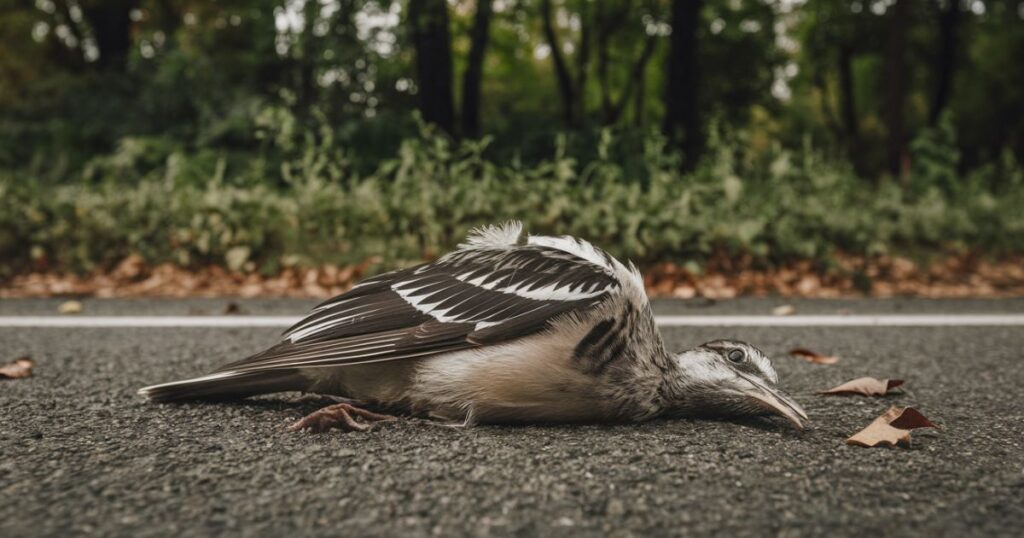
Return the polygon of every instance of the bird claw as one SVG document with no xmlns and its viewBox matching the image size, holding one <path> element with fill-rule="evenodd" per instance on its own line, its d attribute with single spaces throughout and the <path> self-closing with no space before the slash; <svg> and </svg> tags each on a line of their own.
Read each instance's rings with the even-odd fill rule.
<svg viewBox="0 0 1024 538">
<path fill-rule="evenodd" d="M 369 430 L 373 423 L 397 420 L 394 416 L 375 413 L 348 403 L 338 403 L 320 409 L 291 424 L 286 430 L 292 432 L 308 429 L 315 433 L 321 433 L 336 427 L 346 431 L 357 431 L 361 432 Z M 363 419 L 365 422 L 356 421 L 356 417 Z"/>
</svg>

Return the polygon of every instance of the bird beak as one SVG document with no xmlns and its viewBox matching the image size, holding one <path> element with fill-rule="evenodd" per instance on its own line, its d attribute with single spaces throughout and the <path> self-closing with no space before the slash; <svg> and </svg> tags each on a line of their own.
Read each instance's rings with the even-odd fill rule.
<svg viewBox="0 0 1024 538">
<path fill-rule="evenodd" d="M 787 395 L 777 389 L 766 384 L 758 378 L 737 372 L 739 376 L 749 383 L 751 387 L 742 393 L 758 406 L 770 412 L 783 416 L 797 429 L 803 429 L 803 421 L 809 418 L 801 407 Z"/>
</svg>

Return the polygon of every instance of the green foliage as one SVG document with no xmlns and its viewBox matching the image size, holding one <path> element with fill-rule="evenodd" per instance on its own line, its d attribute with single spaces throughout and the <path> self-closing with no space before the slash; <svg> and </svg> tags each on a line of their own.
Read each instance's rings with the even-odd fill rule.
<svg viewBox="0 0 1024 538">
<path fill-rule="evenodd" d="M 552 156 L 534 165 L 498 164 L 486 157 L 489 141 L 454 143 L 429 131 L 403 142 L 398 152 L 370 173 L 360 173 L 334 141 L 334 131 L 326 126 L 312 132 L 295 129 L 287 111 L 267 109 L 261 115 L 259 136 L 280 151 L 280 162 L 233 160 L 231 154 L 184 150 L 159 139 L 125 139 L 111 155 L 92 161 L 87 180 L 54 186 L 8 173 L 0 174 L 0 253 L 9 272 L 41 264 L 80 271 L 108 266 L 136 251 L 152 264 L 167 261 L 190 266 L 213 264 L 273 274 L 286 264 L 355 263 L 380 255 L 388 268 L 439 255 L 456 244 L 472 226 L 508 219 L 522 219 L 532 233 L 574 234 L 591 239 L 619 256 L 642 262 L 673 260 L 701 264 L 717 251 L 750 256 L 767 264 L 798 258 L 828 259 L 835 251 L 876 254 L 913 250 L 958 251 L 969 248 L 991 253 L 1024 252 L 1024 170 L 1009 157 L 998 169 L 1003 192 L 992 194 L 994 166 L 958 180 L 951 136 L 930 135 L 915 142 L 914 189 L 886 182 L 872 189 L 849 169 L 808 146 L 798 151 L 774 148 L 753 158 L 744 151 L 743 136 L 713 134 L 708 158 L 691 175 L 678 174 L 678 157 L 667 150 L 662 136 L 652 133 L 642 144 L 639 169 L 628 169 L 617 156 L 618 140 L 609 129 L 600 136 L 595 159 L 583 164 L 568 152 L 563 138 Z"/>
</svg>

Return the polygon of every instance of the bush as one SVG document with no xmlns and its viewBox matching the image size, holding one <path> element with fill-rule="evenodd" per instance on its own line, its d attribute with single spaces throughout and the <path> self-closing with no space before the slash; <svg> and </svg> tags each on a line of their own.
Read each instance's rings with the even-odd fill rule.
<svg viewBox="0 0 1024 538">
<path fill-rule="evenodd" d="M 11 171 L 0 173 L 0 252 L 7 275 L 33 266 L 85 271 L 108 267 L 134 251 L 151 263 L 172 262 L 186 266 L 216 265 L 275 274 L 283 265 L 348 264 L 380 256 L 390 268 L 438 255 L 455 245 L 472 226 L 513 218 L 522 219 L 532 233 L 573 234 L 590 239 L 616 255 L 639 262 L 680 261 L 699 265 L 717 253 L 751 257 L 764 265 L 797 259 L 827 260 L 837 251 L 870 255 L 907 251 L 942 253 L 972 250 L 997 254 L 1024 252 L 1024 171 L 1009 155 L 1003 164 L 960 177 L 948 151 L 951 137 L 931 134 L 915 143 L 914 177 L 907 187 L 887 180 L 876 186 L 856 176 L 848 165 L 827 158 L 809 146 L 797 152 L 776 148 L 751 159 L 734 138 L 713 136 L 708 156 L 692 174 L 677 173 L 679 161 L 658 134 L 650 134 L 629 167 L 614 156 L 615 137 L 607 131 L 600 137 L 595 158 L 583 164 L 567 154 L 563 137 L 551 158 L 533 165 L 499 164 L 485 157 L 488 141 L 453 143 L 424 129 L 422 136 L 404 141 L 395 157 L 383 160 L 373 172 L 360 174 L 326 125 L 310 133 L 296 129 L 286 112 L 270 109 L 259 116 L 257 136 L 271 149 L 254 155 L 204 150 L 188 151 L 157 138 L 124 139 L 112 154 L 92 159 L 81 181 L 54 185 Z"/>
</svg>

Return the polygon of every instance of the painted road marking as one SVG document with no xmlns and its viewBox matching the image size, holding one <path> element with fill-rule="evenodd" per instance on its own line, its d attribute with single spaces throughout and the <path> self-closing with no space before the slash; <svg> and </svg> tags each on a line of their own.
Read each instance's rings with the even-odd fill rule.
<svg viewBox="0 0 1024 538">
<path fill-rule="evenodd" d="M 656 316 L 657 323 L 664 327 L 711 326 L 778 327 L 926 327 L 949 326 L 1024 326 L 1024 314 L 855 314 L 851 315 L 805 315 L 783 316 L 714 315 Z M 288 327 L 303 318 L 294 316 L 239 316 L 0 316 L 0 327 L 85 328 L 203 328 Z"/>
</svg>

